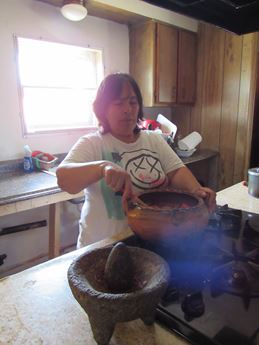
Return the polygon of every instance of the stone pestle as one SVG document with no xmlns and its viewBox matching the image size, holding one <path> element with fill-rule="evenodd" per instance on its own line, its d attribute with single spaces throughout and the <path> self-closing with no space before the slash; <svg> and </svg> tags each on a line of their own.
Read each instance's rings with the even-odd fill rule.
<svg viewBox="0 0 259 345">
<path fill-rule="evenodd" d="M 104 278 L 106 282 L 108 287 L 112 293 L 123 293 L 128 291 L 132 288 L 133 284 L 133 278 L 134 274 L 133 263 L 130 253 L 127 246 L 122 242 L 118 242 L 113 248 L 110 253 L 106 262 L 104 274 Z"/>
</svg>

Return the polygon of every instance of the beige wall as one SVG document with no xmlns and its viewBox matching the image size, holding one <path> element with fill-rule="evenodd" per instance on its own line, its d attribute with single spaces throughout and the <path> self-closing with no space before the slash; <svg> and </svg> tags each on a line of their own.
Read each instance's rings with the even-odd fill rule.
<svg viewBox="0 0 259 345">
<path fill-rule="evenodd" d="M 89 16 L 83 22 L 72 22 L 62 17 L 59 8 L 33 0 L 9 0 L 0 2 L 0 80 L 0 161 L 18 158 L 22 158 L 23 154 L 23 146 L 28 143 L 33 150 L 40 150 L 52 153 L 67 152 L 80 135 L 85 134 L 85 130 L 73 133 L 41 135 L 37 135 L 26 138 L 23 137 L 19 112 L 19 108 L 14 44 L 13 35 L 20 35 L 24 37 L 35 38 L 42 38 L 47 40 L 102 49 L 104 54 L 105 74 L 112 72 L 121 71 L 128 72 L 129 66 L 129 48 L 128 29 L 127 25 L 118 24 L 110 21 Z"/>
</svg>

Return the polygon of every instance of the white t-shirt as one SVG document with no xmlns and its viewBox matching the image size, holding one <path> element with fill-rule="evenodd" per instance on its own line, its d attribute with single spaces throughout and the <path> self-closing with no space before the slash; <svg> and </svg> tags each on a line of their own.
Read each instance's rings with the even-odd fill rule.
<svg viewBox="0 0 259 345">
<path fill-rule="evenodd" d="M 97 132 L 82 136 L 72 148 L 62 163 L 78 163 L 105 160 L 116 163 L 130 174 L 135 194 L 143 191 L 161 187 L 166 183 L 166 174 L 179 168 L 185 165 L 160 135 L 151 131 L 141 131 L 137 140 L 133 143 L 125 143 L 115 138 L 109 133 L 103 135 Z M 121 201 L 121 196 L 116 195 L 106 184 L 103 178 L 101 180 L 89 186 L 85 190 L 85 201 L 82 209 L 80 221 L 80 231 L 77 244 L 78 248 L 111 236 L 121 231 L 127 227 L 127 220 L 123 211 Z"/>
</svg>

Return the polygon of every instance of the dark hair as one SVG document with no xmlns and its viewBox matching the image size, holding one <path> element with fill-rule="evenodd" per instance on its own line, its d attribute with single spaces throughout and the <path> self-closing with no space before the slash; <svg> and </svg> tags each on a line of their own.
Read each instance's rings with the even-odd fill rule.
<svg viewBox="0 0 259 345">
<path fill-rule="evenodd" d="M 143 119 L 143 104 L 141 92 L 138 85 L 134 79 L 128 74 L 124 73 L 114 73 L 106 76 L 99 86 L 95 100 L 93 104 L 93 109 L 99 123 L 100 130 L 103 134 L 110 131 L 109 125 L 106 117 L 107 109 L 111 102 L 119 98 L 121 94 L 122 88 L 125 83 L 130 83 L 136 95 L 138 102 L 139 106 L 139 110 L 136 127 L 135 126 L 134 133 L 139 132 L 138 122 Z"/>
</svg>

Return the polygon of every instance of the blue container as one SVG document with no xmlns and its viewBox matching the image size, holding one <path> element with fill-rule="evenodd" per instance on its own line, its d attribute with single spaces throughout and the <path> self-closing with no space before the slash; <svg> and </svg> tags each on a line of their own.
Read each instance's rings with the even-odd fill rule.
<svg viewBox="0 0 259 345">
<path fill-rule="evenodd" d="M 25 173 L 26 172 L 31 172 L 35 169 L 33 169 L 33 164 L 32 157 L 26 157 L 25 155 L 23 165 Z"/>
<path fill-rule="evenodd" d="M 33 171 L 34 169 L 33 167 L 32 152 L 29 146 L 27 145 L 25 145 L 24 148 L 24 159 L 23 163 L 24 171 L 29 173 Z"/>
</svg>

